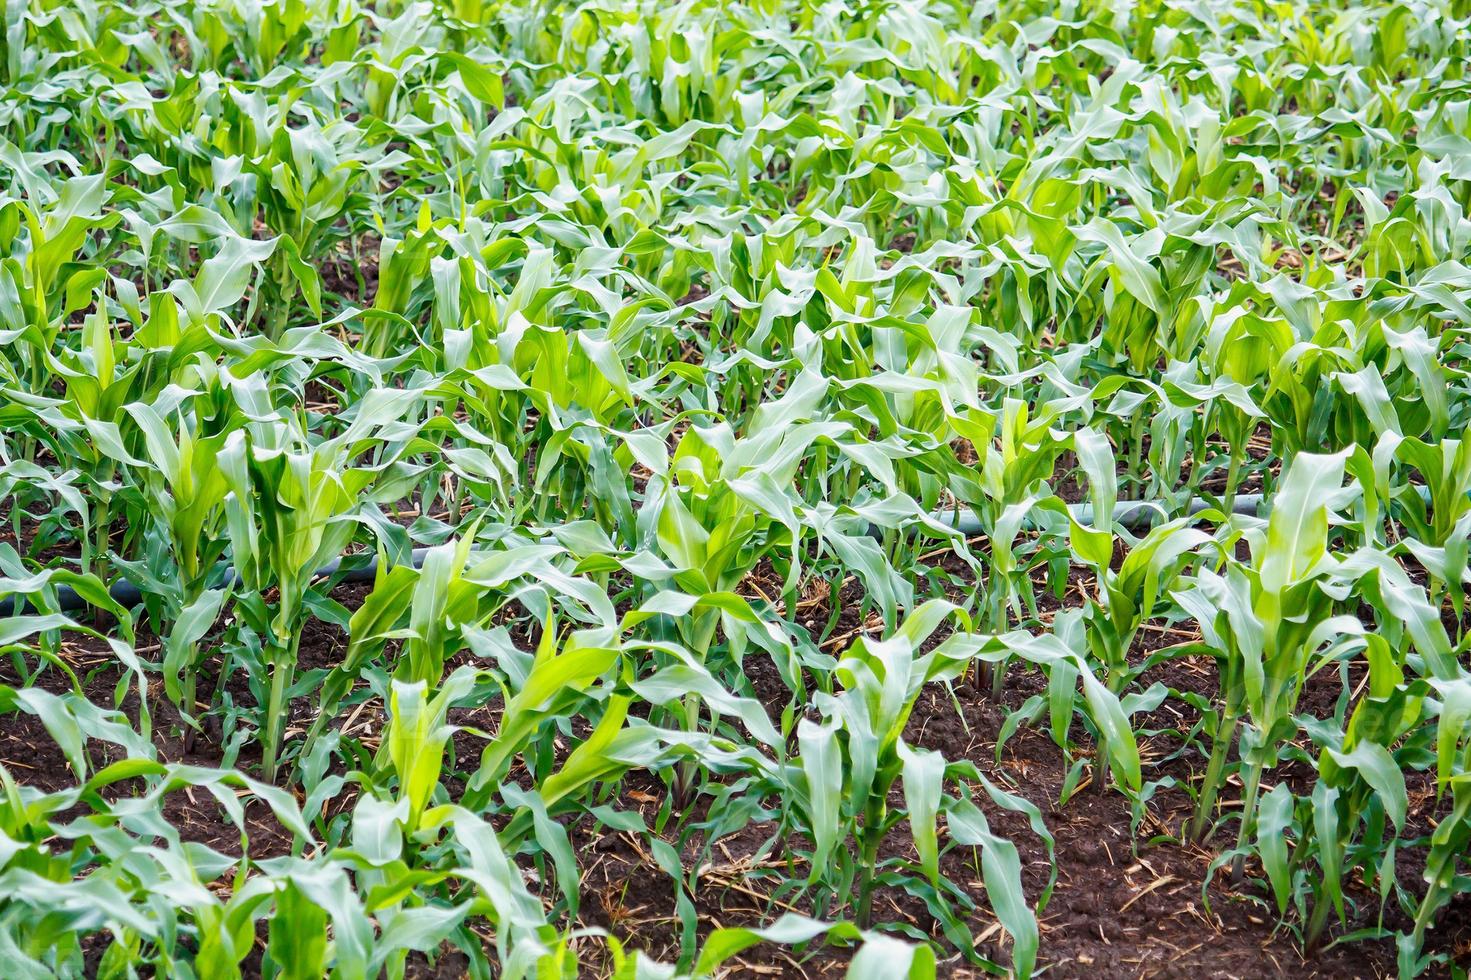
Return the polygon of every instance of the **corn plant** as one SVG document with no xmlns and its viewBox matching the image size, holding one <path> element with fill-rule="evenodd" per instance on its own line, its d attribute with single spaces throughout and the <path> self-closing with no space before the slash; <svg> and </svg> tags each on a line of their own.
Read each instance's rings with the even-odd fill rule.
<svg viewBox="0 0 1471 980">
<path fill-rule="evenodd" d="M 164 416 L 153 404 L 133 403 L 128 410 L 142 434 L 146 455 L 140 481 L 153 501 L 168 566 L 178 570 L 176 581 L 163 583 L 162 595 L 167 597 L 167 618 L 173 622 L 163 663 L 165 690 L 190 725 L 197 707 L 197 643 L 217 619 L 228 593 L 209 589 L 218 580 L 218 565 L 227 547 L 225 502 L 229 491 L 225 472 L 215 464 L 232 429 L 229 419 L 202 419 L 195 405 L 186 401 Z M 161 563 L 158 555 L 149 564 Z"/>
<path fill-rule="evenodd" d="M 227 523 L 236 570 L 248 595 L 240 608 L 263 641 L 263 660 L 269 692 L 261 702 L 262 771 L 274 779 L 290 689 L 293 682 L 306 596 L 317 569 L 342 551 L 356 530 L 350 516 L 384 467 L 348 466 L 347 462 L 382 441 L 373 434 L 394 416 L 373 421 L 369 412 L 334 439 L 313 446 L 299 419 L 254 423 L 231 433 L 219 451 L 219 464 L 230 493 L 227 503 Z M 261 594 L 271 586 L 279 593 L 274 608 L 267 606 Z M 407 406 L 400 399 L 399 412 Z"/>
<path fill-rule="evenodd" d="M 1198 836 L 1206 832 L 1237 726 L 1245 721 L 1249 726 L 1241 741 L 1243 806 L 1237 846 L 1245 844 L 1253 835 L 1262 773 L 1277 763 L 1281 745 L 1293 732 L 1291 718 L 1313 659 L 1331 655 L 1332 645 L 1354 621 L 1334 618 L 1334 558 L 1328 553 L 1330 506 L 1340 496 L 1345 457 L 1301 454 L 1286 475 L 1264 533 L 1250 536 L 1251 562 L 1227 561 L 1224 575 L 1204 568 L 1176 598 L 1197 617 L 1207 646 L 1217 658 L 1224 703 L 1213 723 L 1211 757 L 1200 791 L 1192 832 Z"/>
<path fill-rule="evenodd" d="M 947 764 L 940 753 L 909 747 L 901 733 L 925 683 L 961 673 L 966 661 L 949 659 L 939 651 L 918 659 L 913 651 L 953 608 L 936 600 L 917 609 L 894 636 L 882 642 L 857 641 L 838 663 L 839 694 L 818 696 L 815 705 L 822 714 L 820 723 L 805 718 L 798 726 L 797 793 L 795 800 L 813 842 L 809 885 L 836 873 L 839 881 L 852 881 L 853 913 L 861 929 L 871 924 L 881 845 L 891 828 L 907 818 L 923 872 L 937 888 L 940 884 L 935 825 L 942 803 Z M 1009 906 L 1022 902 L 1020 881 L 1003 857 L 988 865 L 987 888 L 996 902 L 1003 893 Z M 1017 943 L 1017 972 L 1027 974 L 1035 951 L 1036 924 L 1027 912 L 1022 919 L 1006 923 Z M 890 790 L 902 781 L 905 809 L 890 810 Z M 838 848 L 848 838 L 853 837 L 857 854 L 845 855 Z"/>
</svg>

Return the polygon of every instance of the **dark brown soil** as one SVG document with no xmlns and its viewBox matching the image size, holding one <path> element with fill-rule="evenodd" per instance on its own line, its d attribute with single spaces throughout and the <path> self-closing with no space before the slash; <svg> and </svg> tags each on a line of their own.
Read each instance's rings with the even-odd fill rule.
<svg viewBox="0 0 1471 980">
<path fill-rule="evenodd" d="M 1154 839 L 1178 837 L 1192 809 L 1182 791 L 1159 791 L 1145 808 L 1137 836 L 1131 827 L 1131 803 L 1119 792 L 1100 793 L 1086 784 L 1063 806 L 1056 805 L 1068 767 L 1049 735 L 1026 727 L 1007 742 L 999 764 L 994 757 L 995 740 L 1008 712 L 1045 687 L 1039 674 L 1014 672 L 1000 704 L 965 684 L 957 685 L 960 713 L 942 689 L 925 693 L 906 731 L 912 744 L 942 751 L 951 760 L 968 759 L 995 781 L 1037 804 L 1054 839 L 1058 882 L 1041 917 L 1041 964 L 1056 976 L 1145 977 L 1389 977 L 1397 974 L 1392 940 L 1335 945 L 1306 958 L 1289 929 L 1280 926 L 1254 871 L 1240 890 L 1232 890 L 1222 872 L 1203 890 L 1216 849 Z M 583 871 L 583 918 L 654 954 L 671 959 L 678 954 L 680 930 L 673 883 L 633 835 L 610 834 L 587 842 L 595 857 Z M 693 896 L 702 934 L 718 925 L 755 925 L 782 913 L 786 906 L 771 901 L 755 855 L 773 828 L 754 825 L 716 844 L 717 859 L 701 872 L 705 887 Z M 737 975 L 842 976 L 849 951 L 824 947 L 797 951 L 757 946 L 734 964 Z M 942 856 L 942 871 L 971 895 L 978 907 L 972 926 L 980 953 L 1004 964 L 1009 956 L 991 917 L 970 855 L 957 848 Z M 1022 816 L 986 806 L 994 830 L 1019 846 L 1029 899 L 1035 901 L 1045 887 L 1052 861 Z M 875 901 L 887 919 L 909 922 L 916 931 L 942 938 L 921 901 L 890 887 Z M 1471 950 L 1471 902 L 1451 906 L 1432 945 L 1464 959 Z M 1157 679 L 1184 691 L 1200 686 L 1198 663 L 1173 662 Z M 662 799 L 656 793 L 626 789 L 623 803 L 651 820 Z M 1378 907 L 1359 890 L 1349 929 L 1372 925 Z M 903 826 L 891 833 L 884 856 L 913 856 Z M 1336 696 L 1337 678 L 1304 702 L 1305 710 L 1330 705 Z M 1191 763 L 1174 760 L 1145 775 L 1190 778 Z M 952 959 L 943 971 L 950 976 L 980 976 L 983 972 Z M 1142 744 L 1144 758 L 1165 756 L 1165 744 Z M 1404 927 L 1395 910 L 1385 915 L 1389 928 Z M 1401 864 L 1413 870 L 1415 856 L 1405 856 Z"/>
<path fill-rule="evenodd" d="M 344 306 L 370 307 L 375 299 L 378 285 L 380 241 L 376 235 L 365 234 L 355 242 L 343 241 L 327 256 L 319 260 L 319 271 L 323 293 L 339 296 Z"/>
</svg>

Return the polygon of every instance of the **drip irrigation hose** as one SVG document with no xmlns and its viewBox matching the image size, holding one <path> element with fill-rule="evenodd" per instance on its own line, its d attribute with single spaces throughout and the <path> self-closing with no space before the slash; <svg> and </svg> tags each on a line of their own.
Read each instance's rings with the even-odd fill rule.
<svg viewBox="0 0 1471 980">
<path fill-rule="evenodd" d="M 144 591 L 136 584 L 126 579 L 121 579 L 110 587 L 109 592 L 113 600 L 123 607 L 131 609 L 143 601 Z M 366 565 L 349 569 L 338 580 L 342 583 L 370 582 L 375 579 L 379 560 L 375 554 Z M 69 586 L 61 585 L 56 588 L 57 603 L 62 610 L 75 610 L 89 607 L 90 603 Z M 0 614 L 12 615 L 35 611 L 21 596 L 0 599 Z M 339 557 L 316 570 L 312 578 L 323 578 L 337 575 L 343 559 Z M 223 581 L 212 587 L 216 589 L 233 587 L 240 583 L 239 574 L 232 569 Z M 411 563 L 416 568 L 421 566 L 430 548 L 416 548 L 411 555 Z"/>
<path fill-rule="evenodd" d="M 1113 520 L 1129 530 L 1144 527 L 1153 519 L 1165 515 L 1162 506 L 1155 501 L 1118 501 Z M 123 578 L 111 586 L 109 592 L 114 601 L 124 608 L 133 608 L 143 601 L 144 591 L 135 583 Z M 957 515 L 950 511 L 932 515 L 966 535 L 981 534 L 983 530 L 977 517 L 969 512 Z M 377 574 L 378 560 L 376 554 L 364 565 L 352 568 L 341 575 L 340 582 L 353 583 L 373 581 Z M 63 585 L 56 588 L 57 602 L 62 610 L 75 610 L 89 607 L 87 599 L 68 586 Z M 1239 494 L 1234 500 L 1233 513 L 1256 515 L 1262 501 L 1262 494 Z M 0 614 L 11 615 L 34 611 L 22 596 L 0 599 Z M 1068 506 L 1080 523 L 1091 524 L 1092 507 L 1090 503 L 1079 503 Z M 343 561 L 340 557 L 314 572 L 314 578 L 327 578 L 338 574 Z M 1201 498 L 1193 498 L 1186 510 L 1186 516 L 1193 516 L 1214 506 Z M 417 548 L 412 551 L 411 564 L 420 568 L 430 548 Z M 233 571 L 216 588 L 225 588 L 239 583 L 239 575 Z M 879 536 L 884 529 L 875 526 L 869 529 L 870 536 Z"/>
</svg>

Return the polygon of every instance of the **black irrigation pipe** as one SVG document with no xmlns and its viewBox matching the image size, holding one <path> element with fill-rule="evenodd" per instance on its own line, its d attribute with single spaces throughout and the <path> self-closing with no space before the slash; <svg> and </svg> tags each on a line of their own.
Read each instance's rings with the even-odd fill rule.
<svg viewBox="0 0 1471 980">
<path fill-rule="evenodd" d="M 1130 529 L 1146 526 L 1153 518 L 1164 515 L 1164 509 L 1155 501 L 1118 501 L 1114 515 L 1115 522 Z M 109 588 L 112 599 L 124 608 L 132 608 L 143 602 L 145 592 L 136 584 L 123 578 Z M 945 512 L 933 516 L 964 534 L 971 535 L 983 532 L 979 520 L 969 512 L 958 515 Z M 378 560 L 375 554 L 366 564 L 348 569 L 338 581 L 345 583 L 373 582 L 377 572 Z M 63 585 L 56 588 L 56 598 L 61 609 L 69 611 L 86 608 L 90 605 L 87 599 L 68 586 Z M 1239 514 L 1256 514 L 1262 502 L 1262 494 L 1240 494 L 1235 499 L 1233 511 Z M 0 599 L 0 613 L 11 615 L 34 611 L 22 596 Z M 343 559 L 339 558 L 318 569 L 314 574 L 314 578 L 327 578 L 338 574 Z M 1070 509 L 1080 522 L 1091 523 L 1092 504 L 1070 504 Z M 1214 506 L 1201 498 L 1192 498 L 1186 512 L 1187 516 L 1193 516 Z M 429 548 L 416 548 L 412 552 L 410 561 L 414 567 L 421 567 Z M 232 571 L 216 588 L 227 588 L 239 583 L 239 574 Z M 882 535 L 883 528 L 870 527 L 870 536 Z"/>
<path fill-rule="evenodd" d="M 143 602 L 144 592 L 138 585 L 126 579 L 121 579 L 110 587 L 109 594 L 118 605 L 130 609 Z M 376 554 L 365 565 L 354 567 L 341 574 L 339 583 L 353 583 L 370 582 L 375 579 L 378 566 Z M 90 602 L 69 586 L 61 585 L 56 588 L 56 599 L 61 610 L 70 611 L 90 607 Z M 11 615 L 35 611 L 21 596 L 0 600 L 0 612 Z M 337 575 L 344 559 L 338 558 L 317 569 L 312 578 L 324 578 Z M 211 588 L 229 588 L 239 585 L 241 580 L 239 574 L 232 569 L 223 581 Z M 430 548 L 415 548 L 411 555 L 411 564 L 417 568 L 422 564 Z"/>
</svg>

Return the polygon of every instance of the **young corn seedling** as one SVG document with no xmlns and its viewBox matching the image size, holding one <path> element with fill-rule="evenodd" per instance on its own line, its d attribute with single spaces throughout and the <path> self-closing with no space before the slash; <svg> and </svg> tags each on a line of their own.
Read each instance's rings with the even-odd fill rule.
<svg viewBox="0 0 1471 980">
<path fill-rule="evenodd" d="M 13 332 L 14 356 L 32 394 L 43 394 L 51 379 L 52 354 L 67 316 L 84 307 L 93 289 L 105 279 L 105 270 L 92 266 L 87 246 L 91 233 L 115 226 L 121 219 L 119 212 L 102 213 L 110 192 L 102 174 L 75 176 L 24 201 L 8 200 L 0 205 L 0 231 L 5 255 L 0 260 L 0 288 L 5 300 L 5 329 Z M 34 453 L 34 445 L 27 445 L 27 459 Z"/>
<path fill-rule="evenodd" d="M 796 803 L 803 809 L 814 844 L 809 885 L 833 871 L 833 862 L 840 859 L 839 844 L 851 837 L 855 839 L 852 911 L 860 929 L 871 925 L 880 849 L 890 829 L 906 817 L 905 811 L 890 811 L 889 792 L 903 776 L 908 800 L 931 799 L 945 764 L 933 753 L 913 751 L 902 739 L 903 728 L 925 683 L 960 665 L 932 655 L 917 659 L 913 651 L 953 608 L 948 603 L 933 599 L 916 610 L 894 636 L 884 641 L 856 640 L 838 663 L 837 677 L 842 689 L 837 695 L 819 695 L 814 702 L 822 721 L 802 719 L 797 730 L 801 787 Z M 925 805 L 914 815 L 913 834 L 917 847 L 928 854 L 937 806 Z"/>
<path fill-rule="evenodd" d="M 999 452 L 986 448 L 980 460 L 982 499 L 971 504 L 990 543 L 989 571 L 977 615 L 977 626 L 984 631 L 1001 634 L 1009 630 L 1012 615 L 1022 615 L 1022 601 L 1033 616 L 1037 612 L 1030 576 L 1032 569 L 1050 557 L 1042 535 L 1025 538 L 1019 546 L 1024 521 L 1046 496 L 1041 486 L 1053 475 L 1058 458 L 1069 448 L 1069 437 L 1051 427 L 1057 419 L 1057 409 L 1045 405 L 1035 418 L 1026 402 L 1008 397 L 1000 416 Z M 998 664 L 982 662 L 980 669 L 981 684 L 998 693 L 1005 684 L 1005 662 Z"/>
<path fill-rule="evenodd" d="M 131 355 L 133 345 L 117 336 L 106 314 L 106 299 L 99 289 L 95 300 L 97 308 L 84 319 L 82 347 L 76 354 L 54 364 L 55 374 L 64 380 L 67 392 L 59 410 L 78 423 L 78 435 L 86 433 L 71 452 L 77 460 L 86 460 L 89 493 L 95 501 L 93 508 L 95 542 L 82 542 L 81 568 L 87 572 L 92 556 L 105 557 L 109 551 L 121 485 L 116 480 L 119 463 L 132 463 L 124 448 L 125 438 L 133 434 L 125 404 L 147 385 L 148 374 L 142 361 Z M 122 521 L 124 536 L 131 534 L 132 521 Z"/>
<path fill-rule="evenodd" d="M 1096 674 L 1086 640 L 1084 610 L 1072 608 L 1058 611 L 1048 632 L 1034 633 L 1024 629 L 997 636 L 954 637 L 946 643 L 968 651 L 970 658 L 1003 662 L 1015 658 L 1038 668 L 1046 677 L 1046 691 L 1032 696 L 1009 715 L 998 733 L 994 756 L 1000 760 L 1004 746 L 1021 727 L 1048 718 L 1051 737 L 1068 761 L 1072 759 L 1071 732 L 1075 719 L 1080 722 L 1094 744 L 1094 779 L 1106 784 L 1111 776 L 1126 794 L 1136 794 L 1141 787 L 1141 763 L 1137 743 L 1122 701 Z M 1080 759 L 1072 762 L 1063 782 L 1059 801 L 1065 803 L 1072 795 L 1087 765 Z"/>
<path fill-rule="evenodd" d="M 746 500 L 722 474 L 722 461 L 735 455 L 737 443 L 724 425 L 708 430 L 693 427 L 685 432 L 670 462 L 669 473 L 659 492 L 655 539 L 678 570 L 676 580 L 684 591 L 695 596 L 732 591 L 761 558 L 760 543 L 772 522 Z M 703 662 L 712 654 L 722 615 L 719 605 L 709 604 L 675 620 L 675 630 L 682 645 Z M 701 700 L 692 693 L 683 704 L 681 723 L 686 732 L 698 729 Z M 689 800 L 695 773 L 694 763 L 686 763 L 679 771 L 676 794 L 681 802 Z"/>
<path fill-rule="evenodd" d="M 1426 966 L 1418 954 L 1423 947 L 1426 931 L 1432 927 L 1437 916 L 1455 896 L 1467 891 L 1466 877 L 1457 871 L 1465 862 L 1468 847 L 1471 843 L 1471 679 L 1460 677 L 1450 681 L 1431 681 L 1441 706 L 1435 727 L 1436 795 L 1439 801 L 1450 793 L 1450 811 L 1439 820 L 1432 834 L 1423 877 L 1428 888 L 1415 911 L 1412 932 L 1399 938 L 1399 966 L 1401 975 L 1414 976 Z"/>
<path fill-rule="evenodd" d="M 1080 430 L 1073 439 L 1083 469 L 1091 476 L 1091 526 L 1079 521 L 1072 511 L 1061 507 L 1067 517 L 1073 555 L 1093 573 L 1096 585 L 1083 611 L 1084 634 L 1092 660 L 1102 671 L 1108 691 L 1120 696 L 1154 662 L 1155 658 L 1132 664 L 1129 656 L 1140 628 L 1151 619 L 1192 557 L 1213 540 L 1206 532 L 1190 527 L 1184 517 L 1153 528 L 1144 537 L 1127 546 L 1122 560 L 1115 563 L 1115 548 L 1122 543 L 1113 532 L 1115 499 L 1113 454 L 1104 436 L 1089 430 Z M 1099 745 L 1096 785 L 1101 791 L 1108 786 L 1106 749 Z"/>
<path fill-rule="evenodd" d="M 1331 511 L 1346 496 L 1342 484 L 1346 456 L 1301 454 L 1293 461 L 1277 495 L 1264 533 L 1249 534 L 1250 562 L 1226 561 L 1224 575 L 1205 568 L 1187 580 L 1174 599 L 1198 621 L 1205 641 L 1216 659 L 1222 701 L 1211 722 L 1211 754 L 1197 800 L 1190 836 L 1199 840 L 1207 834 L 1238 724 L 1248 722 L 1240 744 L 1243 801 L 1237 845 L 1239 853 L 1254 837 L 1262 772 L 1276 765 L 1282 745 L 1296 733 L 1293 717 L 1310 664 L 1346 630 L 1357 626 L 1357 621 L 1333 616 L 1345 576 L 1335 575 L 1339 561 L 1328 552 Z M 1239 855 L 1233 866 L 1233 877 L 1239 880 L 1243 863 Z"/>
<path fill-rule="evenodd" d="M 473 689 L 478 673 L 470 667 L 455 671 L 430 697 L 428 684 L 421 680 L 406 682 L 395 679 L 391 683 L 388 710 L 390 719 L 383 741 L 383 752 L 397 781 L 397 802 L 405 807 L 404 833 L 411 838 L 419 829 L 423 815 L 439 785 L 446 747 L 455 730 L 447 721 L 449 708 Z"/>
<path fill-rule="evenodd" d="M 1089 642 L 1099 663 L 1104 667 L 1109 688 L 1117 693 L 1125 688 L 1138 670 L 1129 665 L 1127 656 L 1135 635 L 1166 597 L 1172 584 L 1192 556 L 1214 539 L 1204 531 L 1190 527 L 1185 517 L 1155 526 L 1139 539 L 1119 535 L 1115 525 L 1114 456 L 1105 438 L 1090 430 L 1080 430 L 1073 438 L 1082 469 L 1089 475 L 1090 491 L 1088 521 L 1080 520 L 1072 509 L 1066 509 L 1072 555 L 1093 572 L 1097 582 L 1094 599 L 1087 608 L 1090 631 Z M 1124 550 L 1124 557 L 1115 563 L 1116 551 Z"/>
<path fill-rule="evenodd" d="M 1423 747 L 1416 742 L 1428 687 L 1423 681 L 1405 685 L 1402 670 L 1388 644 L 1377 634 L 1345 641 L 1346 652 L 1363 643 L 1369 666 L 1369 689 L 1348 720 L 1336 744 L 1324 744 L 1318 759 L 1319 779 L 1303 812 L 1303 827 L 1288 866 L 1284 864 L 1283 829 L 1277 825 L 1290 816 L 1282 812 L 1292 792 L 1280 783 L 1264 801 L 1264 822 L 1258 831 L 1258 846 L 1281 913 L 1285 911 L 1294 872 L 1312 858 L 1319 872 L 1305 874 L 1312 906 L 1305 918 L 1302 941 L 1310 952 L 1320 948 L 1332 913 L 1342 925 L 1346 920 L 1342 881 L 1356 875 L 1378 884 L 1381 896 L 1389 891 L 1393 878 L 1393 857 L 1407 818 L 1408 796 L 1403 773 Z"/>
<path fill-rule="evenodd" d="M 200 668 L 197 651 L 199 641 L 216 620 L 229 594 L 225 589 L 210 589 L 230 537 L 226 534 L 226 498 L 230 490 L 225 474 L 216 463 L 233 429 L 232 420 L 202 418 L 192 398 L 174 408 L 133 402 L 127 411 L 143 436 L 147 466 L 139 466 L 142 484 L 154 505 L 153 512 L 178 577 L 162 592 L 168 601 L 167 619 L 173 624 L 165 639 L 165 654 L 162 665 L 165 690 L 188 726 L 185 736 L 187 746 L 197 725 L 196 685 Z"/>
<path fill-rule="evenodd" d="M 605 629 L 570 632 L 564 639 L 559 636 L 556 621 L 549 621 L 545 627 L 531 663 L 508 675 L 504 683 L 506 704 L 497 734 L 483 749 L 479 768 L 470 779 L 464 799 L 469 806 L 485 806 L 500 787 L 515 755 L 522 752 L 544 723 L 566 716 L 600 690 L 600 682 L 624 655 Z"/>
<path fill-rule="evenodd" d="M 954 615 L 964 624 L 964 614 L 947 602 L 932 599 L 915 610 L 893 636 L 881 641 L 858 638 L 839 662 L 836 675 L 842 690 L 835 695 L 819 694 L 814 703 L 821 720 L 805 718 L 797 726 L 799 753 L 789 772 L 794 784 L 791 800 L 813 842 L 809 886 L 822 881 L 844 893 L 851 887 L 852 914 L 861 929 L 872 923 L 882 845 L 891 829 L 907 818 L 923 872 L 935 888 L 941 888 L 936 820 L 945 799 L 946 761 L 936 752 L 913 748 L 903 739 L 903 729 L 926 683 L 961 676 L 970 658 L 948 656 L 945 646 L 919 657 L 915 651 L 946 619 Z M 1005 862 L 987 863 L 986 888 L 999 908 L 1003 894 L 1011 904 L 1022 896 L 1020 881 Z M 1035 919 L 1028 911 L 1007 923 L 1017 943 L 1016 963 L 1024 975 L 1035 950 Z M 902 782 L 905 809 L 890 809 L 891 789 Z M 850 855 L 842 845 L 852 837 L 857 852 Z"/>
<path fill-rule="evenodd" d="M 391 459 L 371 467 L 352 464 L 362 455 L 383 444 L 381 431 L 408 407 L 406 400 L 390 395 L 375 406 L 368 400 L 348 430 L 331 440 L 314 444 L 298 419 L 254 422 L 228 436 L 217 459 L 228 485 L 227 522 L 236 571 L 247 594 L 238 607 L 249 624 L 262 638 L 268 693 L 261 704 L 262 773 L 273 781 L 280 761 L 280 742 L 295 672 L 307 592 L 318 569 L 342 552 L 357 530 L 352 515 Z M 263 593 L 274 586 L 277 600 L 268 607 Z"/>
<path fill-rule="evenodd" d="M 1469 550 L 1471 546 L 1471 440 L 1447 439 L 1435 444 L 1410 438 L 1391 442 L 1394 454 L 1422 477 L 1423 483 L 1407 482 L 1396 487 L 1397 509 L 1405 528 L 1404 545 L 1429 573 L 1427 587 L 1431 602 L 1439 607 L 1447 596 L 1459 622 L 1462 617 Z"/>
</svg>

